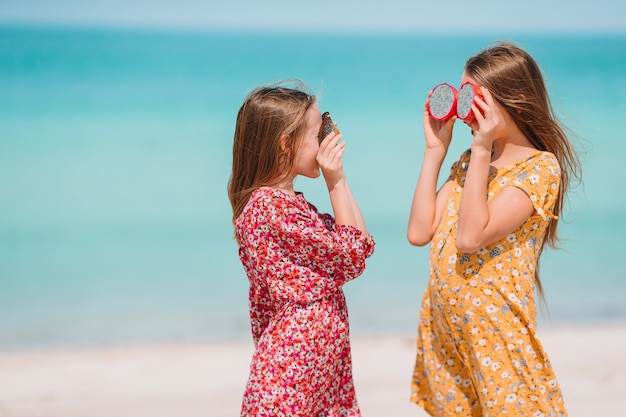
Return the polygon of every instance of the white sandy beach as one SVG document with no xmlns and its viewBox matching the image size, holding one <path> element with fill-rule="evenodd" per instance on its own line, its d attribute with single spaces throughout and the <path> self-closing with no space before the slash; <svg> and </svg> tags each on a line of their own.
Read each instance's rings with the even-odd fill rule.
<svg viewBox="0 0 626 417">
<path fill-rule="evenodd" d="M 67 350 L 0 352 L 0 416 L 31 417 L 192 417 L 196 416 L 225 417 L 238 416 L 241 396 L 247 377 L 247 370 L 252 350 L 252 342 L 224 344 L 113 347 Z M 539 335 L 547 350 L 560 382 L 570 416 L 611 416 L 624 415 L 626 408 L 626 325 L 597 327 L 540 329 Z M 354 337 L 352 342 L 355 384 L 363 416 L 427 416 L 424 411 L 408 402 L 410 378 L 414 352 L 414 335 L 377 337 Z"/>
</svg>

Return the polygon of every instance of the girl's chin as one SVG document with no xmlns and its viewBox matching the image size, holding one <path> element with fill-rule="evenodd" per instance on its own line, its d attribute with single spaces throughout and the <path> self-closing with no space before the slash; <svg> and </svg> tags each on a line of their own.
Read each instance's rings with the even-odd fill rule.
<svg viewBox="0 0 626 417">
<path fill-rule="evenodd" d="M 316 178 L 320 177 L 321 173 L 319 167 L 317 170 L 309 172 L 310 173 L 304 174 L 302 174 L 306 177 L 311 178 Z"/>
</svg>

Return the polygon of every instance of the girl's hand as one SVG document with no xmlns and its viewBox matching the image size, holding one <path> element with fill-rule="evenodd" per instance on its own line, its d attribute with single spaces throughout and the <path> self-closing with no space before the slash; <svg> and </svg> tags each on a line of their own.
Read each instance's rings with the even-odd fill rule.
<svg viewBox="0 0 626 417">
<path fill-rule="evenodd" d="M 471 145 L 472 148 L 485 148 L 483 149 L 491 153 L 493 142 L 497 136 L 502 119 L 501 114 L 502 109 L 498 106 L 490 92 L 484 86 L 479 88 L 483 96 L 482 100 L 479 95 L 475 95 L 471 109 L 475 117 L 475 123 L 471 124 L 474 131 L 474 138 Z"/>
<path fill-rule="evenodd" d="M 329 190 L 332 190 L 336 184 L 345 179 L 345 175 L 343 171 L 342 157 L 345 150 L 345 142 L 341 142 L 342 135 L 333 132 L 324 139 L 320 145 L 318 153 L 316 158 L 319 166 L 326 181 Z"/>
<path fill-rule="evenodd" d="M 428 105 L 432 90 L 428 94 L 428 98 L 424 105 L 423 123 L 427 149 L 442 149 L 445 155 L 451 142 L 454 123 L 457 117 L 458 116 L 454 116 L 450 119 L 445 121 L 435 119 L 431 117 L 428 109 Z"/>
</svg>

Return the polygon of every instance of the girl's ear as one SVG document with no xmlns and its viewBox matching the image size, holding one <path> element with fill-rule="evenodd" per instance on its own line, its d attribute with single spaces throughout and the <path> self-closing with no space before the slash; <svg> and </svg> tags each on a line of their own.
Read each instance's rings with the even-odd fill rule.
<svg viewBox="0 0 626 417">
<path fill-rule="evenodd" d="M 285 134 L 280 137 L 279 142 L 279 146 L 283 154 L 289 156 L 290 152 L 290 147 L 289 149 L 288 143 L 290 136 L 286 134 Z"/>
</svg>

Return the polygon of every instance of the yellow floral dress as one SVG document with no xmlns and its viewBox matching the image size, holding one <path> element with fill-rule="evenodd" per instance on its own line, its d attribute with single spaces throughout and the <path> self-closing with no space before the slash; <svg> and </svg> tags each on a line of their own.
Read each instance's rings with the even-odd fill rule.
<svg viewBox="0 0 626 417">
<path fill-rule="evenodd" d="M 412 383 L 412 400 L 433 416 L 566 416 L 562 395 L 548 358 L 536 336 L 535 274 L 540 248 L 550 221 L 560 182 L 560 167 L 554 155 L 548 152 L 537 151 L 526 159 L 498 169 L 490 174 L 488 185 L 488 200 L 493 199 L 506 186 L 516 186 L 529 194 L 536 211 L 528 220 L 506 237 L 474 253 L 459 253 L 455 247 L 458 211 L 469 160 L 468 150 L 452 166 L 450 180 L 454 183 L 446 210 L 431 243 L 430 260 L 430 280 L 423 298 L 418 331 L 417 354 Z"/>
</svg>

